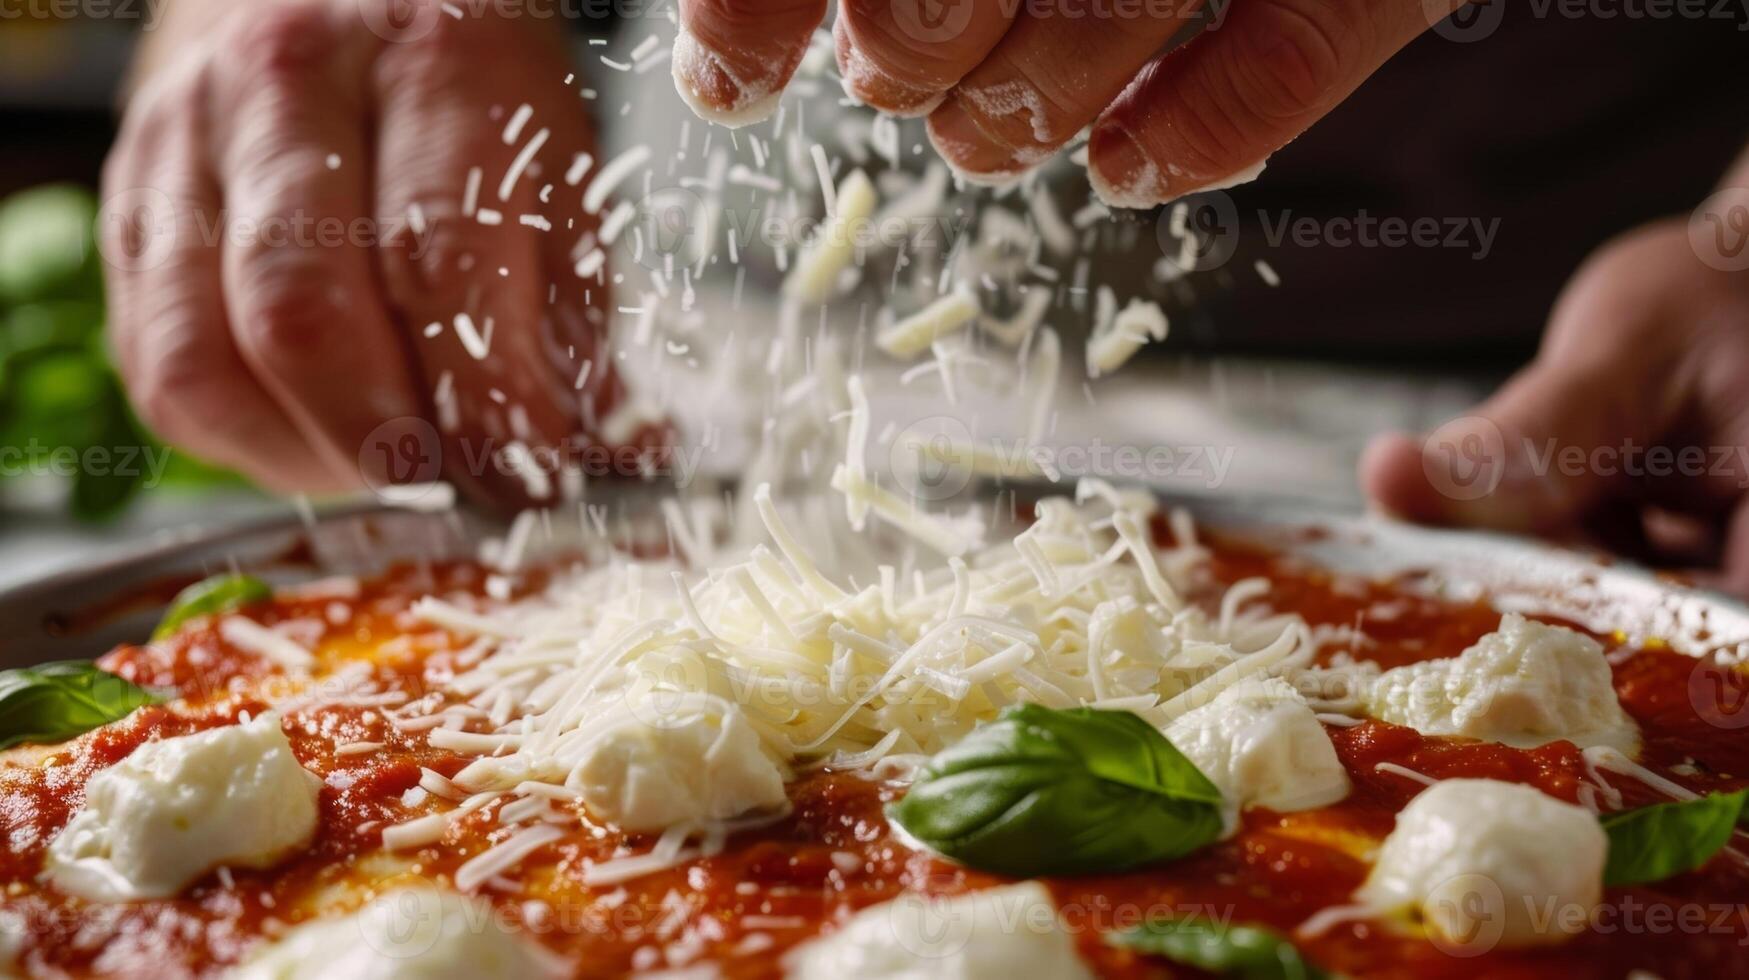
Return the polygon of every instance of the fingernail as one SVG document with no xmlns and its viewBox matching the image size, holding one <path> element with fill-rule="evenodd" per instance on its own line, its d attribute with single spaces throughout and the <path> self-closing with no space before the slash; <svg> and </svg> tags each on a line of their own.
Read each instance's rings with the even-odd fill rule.
<svg viewBox="0 0 1749 980">
<path fill-rule="evenodd" d="M 678 93 L 700 118 L 731 128 L 736 128 L 764 120 L 773 114 L 782 92 L 772 90 L 770 85 L 748 84 L 735 78 L 727 69 L 719 55 L 683 28 L 676 36 L 671 57 L 671 71 Z"/>
<path fill-rule="evenodd" d="M 945 92 L 898 78 L 878 65 L 858 48 L 850 34 L 846 19 L 840 18 L 834 28 L 835 54 L 844 91 L 849 97 L 887 114 L 903 118 L 925 117 L 937 108 L 946 97 Z"/>
<path fill-rule="evenodd" d="M 1011 152 L 994 143 L 959 102 L 957 95 L 951 95 L 927 117 L 926 126 L 931 142 L 939 154 L 955 173 L 970 183 L 999 186 L 1013 183 L 1023 177 L 1031 168 L 1026 162 L 1016 160 Z"/>
<path fill-rule="evenodd" d="M 1121 125 L 1107 124 L 1096 128 L 1090 136 L 1087 156 L 1089 181 L 1096 196 L 1109 207 L 1132 209 L 1150 208 L 1167 201 L 1172 196 L 1159 169 L 1144 152 L 1138 142 Z"/>
</svg>

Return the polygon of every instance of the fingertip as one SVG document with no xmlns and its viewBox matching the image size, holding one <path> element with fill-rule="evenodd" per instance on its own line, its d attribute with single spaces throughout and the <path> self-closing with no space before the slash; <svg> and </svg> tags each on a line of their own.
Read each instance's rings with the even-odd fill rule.
<svg viewBox="0 0 1749 980">
<path fill-rule="evenodd" d="M 1018 182 L 1039 162 L 1018 159 L 1013 151 L 998 144 L 978 125 L 974 117 L 962 104 L 960 93 L 956 89 L 927 116 L 926 128 L 930 142 L 942 159 L 956 175 L 968 183 L 982 186 L 1003 187 Z"/>
<path fill-rule="evenodd" d="M 760 79 L 739 79 L 729 70 L 726 61 L 683 26 L 675 38 L 671 59 L 671 72 L 678 94 L 700 119 L 730 128 L 739 128 L 765 120 L 773 114 L 781 98 L 782 84 L 769 77 Z"/>
<path fill-rule="evenodd" d="M 1146 209 L 1167 202 L 1172 196 L 1160 169 L 1147 155 L 1137 140 L 1119 124 L 1103 123 L 1096 126 L 1088 139 L 1087 168 L 1090 186 L 1097 198 L 1109 208 Z"/>
<path fill-rule="evenodd" d="M 847 96 L 881 112 L 901 118 L 916 118 L 926 116 L 940 106 L 946 97 L 945 90 L 914 84 L 903 80 L 881 66 L 857 44 L 845 17 L 840 16 L 834 26 L 834 50 L 843 89 Z"/>
<path fill-rule="evenodd" d="M 1430 460 L 1425 451 L 1423 442 L 1405 433 L 1393 432 L 1374 437 L 1363 451 L 1359 464 L 1359 480 L 1364 493 L 1374 506 L 1392 516 L 1418 523 L 1438 524 L 1448 520 L 1448 513 L 1438 492 L 1430 481 L 1429 466 L 1437 464 L 1437 460 Z"/>
</svg>

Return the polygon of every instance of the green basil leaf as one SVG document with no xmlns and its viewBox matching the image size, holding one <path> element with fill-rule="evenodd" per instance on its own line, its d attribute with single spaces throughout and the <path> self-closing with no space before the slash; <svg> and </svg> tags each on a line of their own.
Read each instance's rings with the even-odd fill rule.
<svg viewBox="0 0 1749 980">
<path fill-rule="evenodd" d="M 65 740 L 102 725 L 122 719 L 139 707 L 158 701 L 151 692 L 84 661 L 68 661 L 0 672 L 0 750 L 22 743 L 53 743 Z"/>
<path fill-rule="evenodd" d="M 1732 793 L 1715 793 L 1694 800 L 1662 803 L 1603 816 L 1602 823 L 1610 845 L 1604 877 L 1605 885 L 1631 885 L 1658 881 L 1701 867 L 1728 842 L 1749 794 L 1749 788 Z"/>
<path fill-rule="evenodd" d="M 176 596 L 152 635 L 152 640 L 160 640 L 172 634 L 188 620 L 229 612 L 249 604 L 270 599 L 272 595 L 271 587 L 261 580 L 251 576 L 240 574 L 226 574 L 211 577 L 184 589 Z"/>
<path fill-rule="evenodd" d="M 1180 857 L 1217 839 L 1223 828 L 1219 790 L 1159 732 L 1132 712 L 1088 709 L 1056 710 L 1030 704 L 1010 708 L 931 760 L 889 816 L 911 836 L 932 849 L 971 867 L 1016 876 L 1107 872 Z"/>
<path fill-rule="evenodd" d="M 1239 925 L 1224 926 L 1214 922 L 1199 920 L 1162 920 L 1107 935 L 1106 940 L 1109 944 L 1130 949 L 1218 975 L 1241 977 L 1245 980 L 1319 980 L 1330 976 L 1305 960 L 1292 942 L 1272 930 L 1263 927 Z"/>
<path fill-rule="evenodd" d="M 101 266 L 94 239 L 100 205 L 89 191 L 71 184 L 54 184 L 22 190 L 0 201 L 0 307 L 52 299 L 101 300 Z"/>
</svg>

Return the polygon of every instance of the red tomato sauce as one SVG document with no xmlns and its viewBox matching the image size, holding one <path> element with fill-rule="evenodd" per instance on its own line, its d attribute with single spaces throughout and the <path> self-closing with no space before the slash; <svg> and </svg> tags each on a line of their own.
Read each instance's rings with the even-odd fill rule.
<svg viewBox="0 0 1749 980">
<path fill-rule="evenodd" d="M 405 614 L 419 594 L 480 593 L 485 573 L 470 564 L 403 566 L 349 598 L 283 597 L 244 612 L 266 625 L 296 621 L 310 629 L 322 671 L 351 670 L 337 690 L 298 692 L 268 663 L 228 644 L 210 622 L 195 623 L 165 643 L 116 649 L 101 664 L 138 683 L 176 689 L 182 696 L 41 754 L 0 766 L 0 911 L 27 926 L 20 966 L 44 974 L 212 975 L 244 959 L 258 943 L 319 912 L 312 895 L 350 884 L 359 899 L 385 884 L 444 876 L 512 832 L 497 825 L 495 802 L 454 823 L 440 844 L 404 854 L 394 869 L 375 864 L 382 828 L 432 811 L 436 801 L 403 802 L 425 769 L 451 777 L 468 761 L 390 723 L 381 695 L 423 697 L 465 644 Z M 735 836 L 725 853 L 607 888 L 583 884 L 585 864 L 645 851 L 654 839 L 598 825 L 578 808 L 576 829 L 523 861 L 514 893 L 484 888 L 505 923 L 570 957 L 580 978 L 714 962 L 726 978 L 779 978 L 782 953 L 865 907 L 911 891 L 948 895 L 1003 882 L 911 850 L 894 836 L 882 811 L 903 789 L 853 773 L 813 773 L 791 785 L 794 813 L 775 825 Z M 1195 972 L 1109 945 L 1103 936 L 1153 917 L 1198 915 L 1289 932 L 1319 910 L 1350 904 L 1376 846 L 1423 783 L 1374 767 L 1387 762 L 1433 778 L 1484 777 L 1527 783 L 1572 802 L 1587 771 L 1578 749 L 1562 741 L 1529 750 L 1423 734 L 1372 721 L 1327 729 L 1355 785 L 1349 798 L 1321 810 L 1291 814 L 1249 810 L 1237 835 L 1169 865 L 1124 874 L 1055 879 L 1047 882 L 1086 960 L 1101 976 L 1195 976 Z M 47 844 L 83 803 L 85 782 L 144 742 L 228 724 L 267 708 L 277 703 L 299 761 L 323 779 L 316 838 L 307 852 L 268 870 L 208 874 L 175 898 L 104 907 L 62 896 L 38 881 Z M 1353 977 L 1619 977 L 1641 968 L 1664 978 L 1749 976 L 1749 863 L 1726 852 L 1695 872 L 1642 888 L 1609 890 L 1590 930 L 1556 947 L 1453 956 L 1405 926 L 1369 920 L 1343 922 L 1299 944 L 1318 966 Z M 1218 543 L 1211 568 L 1220 583 L 1263 574 L 1273 581 L 1272 603 L 1317 625 L 1362 625 L 1371 643 L 1356 653 L 1386 667 L 1454 654 L 1497 625 L 1499 614 L 1485 604 L 1426 598 L 1400 582 L 1358 582 L 1245 546 Z M 1642 765 L 1701 793 L 1749 785 L 1749 728 L 1715 724 L 1696 712 L 1690 686 L 1712 669 L 1724 685 L 1743 683 L 1736 674 L 1653 645 L 1614 667 L 1620 701 L 1643 729 Z M 1608 774 L 1631 806 L 1662 798 L 1630 777 Z M 516 584 L 521 593 L 543 584 L 533 575 Z M 365 752 L 336 749 L 377 742 Z"/>
</svg>

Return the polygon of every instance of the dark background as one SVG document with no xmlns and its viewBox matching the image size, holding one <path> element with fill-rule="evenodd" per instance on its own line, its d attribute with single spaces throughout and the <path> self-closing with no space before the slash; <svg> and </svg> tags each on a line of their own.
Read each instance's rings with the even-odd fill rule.
<svg viewBox="0 0 1749 980">
<path fill-rule="evenodd" d="M 1275 155 L 1261 181 L 1232 191 L 1244 227 L 1240 269 L 1263 257 L 1282 275 L 1281 289 L 1202 289 L 1193 310 L 1180 310 L 1170 348 L 1368 360 L 1512 363 L 1531 352 L 1546 312 L 1567 275 L 1598 244 L 1645 221 L 1686 213 L 1704 198 L 1749 137 L 1749 3 L 1692 5 L 1685 16 L 1602 16 L 1622 0 L 1594 0 L 1590 11 L 1525 2 L 1502 8 L 1485 36 L 1465 42 L 1462 30 L 1431 31 L 1411 44 L 1322 124 Z M 114 125 L 112 105 L 133 36 L 147 17 L 143 0 L 128 16 L 105 19 L 26 19 L 1 0 L 0 64 L 0 194 L 51 180 L 95 186 Z M 1373 217 L 1498 220 L 1492 251 L 1480 261 L 1461 248 L 1264 247 L 1256 213 L 1324 220 L 1354 217 L 1362 210 Z M 1159 256 L 1137 255 L 1141 267 Z"/>
</svg>

